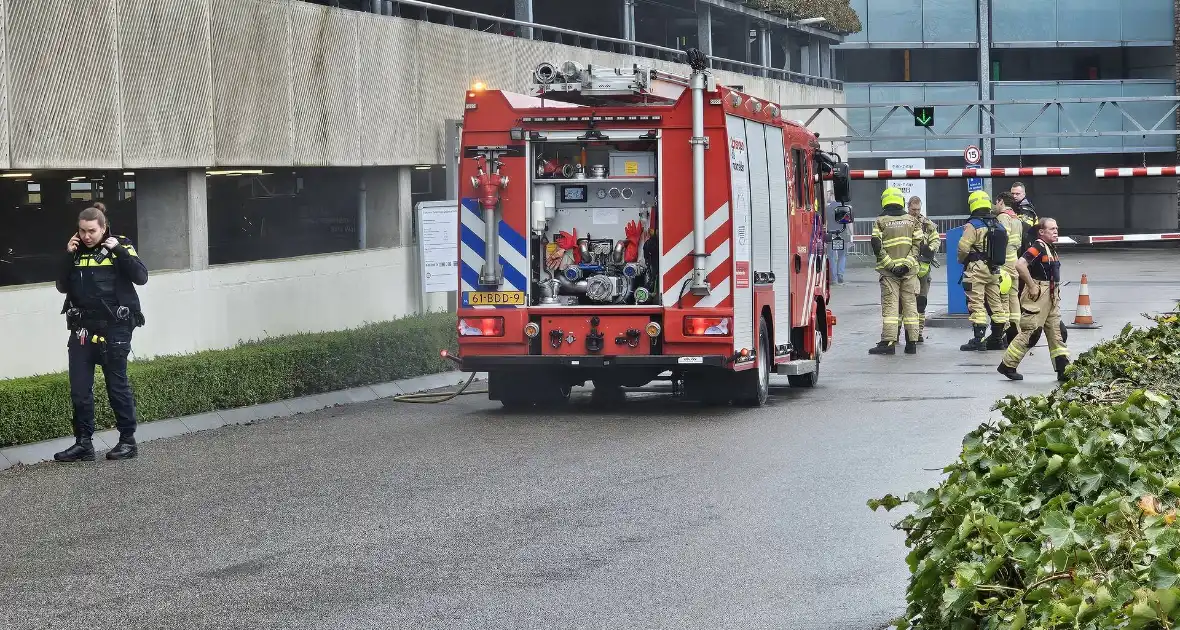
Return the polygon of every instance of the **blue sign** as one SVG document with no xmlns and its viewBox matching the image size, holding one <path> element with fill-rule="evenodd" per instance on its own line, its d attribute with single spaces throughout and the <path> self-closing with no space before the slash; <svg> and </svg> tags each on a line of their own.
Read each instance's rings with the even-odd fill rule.
<svg viewBox="0 0 1180 630">
<path fill-rule="evenodd" d="M 947 285 L 948 295 L 948 315 L 968 315 L 966 295 L 960 282 L 965 267 L 957 259 L 958 245 L 964 231 L 964 227 L 960 226 L 946 231 L 945 241 Z"/>
<path fill-rule="evenodd" d="M 968 179 L 968 194 L 974 192 L 984 190 L 983 182 L 983 178 L 972 177 Z M 974 168 L 979 168 L 978 162 L 973 163 L 968 160 L 965 167 L 969 169 Z"/>
</svg>

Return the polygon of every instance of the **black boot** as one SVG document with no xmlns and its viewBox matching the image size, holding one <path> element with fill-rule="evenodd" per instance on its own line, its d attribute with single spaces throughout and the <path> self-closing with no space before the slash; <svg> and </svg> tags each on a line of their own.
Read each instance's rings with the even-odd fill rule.
<svg viewBox="0 0 1180 630">
<path fill-rule="evenodd" d="M 109 460 L 120 460 L 133 458 L 137 456 L 137 447 L 136 442 L 133 436 L 121 436 L 119 441 L 116 446 L 109 451 L 105 457 Z"/>
<path fill-rule="evenodd" d="M 869 354 L 878 355 L 896 355 L 896 344 L 893 342 L 881 341 L 874 347 L 869 350 Z"/>
<path fill-rule="evenodd" d="M 1023 380 L 1023 376 L 1013 367 L 1009 367 L 1001 363 L 996 370 L 1011 380 L 1019 381 Z"/>
<path fill-rule="evenodd" d="M 54 459 L 60 462 L 91 461 L 95 461 L 95 454 L 91 438 L 77 438 L 75 444 L 64 450 L 55 454 Z"/>
<path fill-rule="evenodd" d="M 1018 326 L 1014 325 L 1010 325 L 1005 331 L 1006 345 L 1010 345 L 1013 340 L 1017 337 L 1019 333 Z"/>
<path fill-rule="evenodd" d="M 970 341 L 960 347 L 961 351 L 981 351 L 986 349 L 982 341 L 987 330 L 987 326 L 983 324 L 974 324 L 973 327 L 974 336 Z"/>
<path fill-rule="evenodd" d="M 992 333 L 984 340 L 984 344 L 987 350 L 1001 350 L 1005 348 L 1006 344 L 1004 340 L 1005 329 L 1005 325 L 993 323 L 991 326 Z"/>
<path fill-rule="evenodd" d="M 1068 380 L 1068 378 L 1065 374 L 1065 370 L 1071 364 L 1067 357 L 1063 356 L 1059 356 L 1054 359 L 1054 364 L 1057 375 L 1057 380 L 1060 382 L 1064 382 Z"/>
<path fill-rule="evenodd" d="M 904 352 L 907 354 L 917 354 L 917 341 L 906 341 Z"/>
</svg>

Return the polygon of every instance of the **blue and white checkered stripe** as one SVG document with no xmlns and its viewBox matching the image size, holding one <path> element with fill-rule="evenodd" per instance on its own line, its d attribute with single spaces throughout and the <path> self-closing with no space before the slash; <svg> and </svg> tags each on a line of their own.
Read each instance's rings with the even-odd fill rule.
<svg viewBox="0 0 1180 630">
<path fill-rule="evenodd" d="M 503 268 L 503 282 L 500 287 L 480 286 L 479 274 L 484 262 L 485 242 L 483 237 L 485 225 L 479 207 L 478 198 L 464 198 L 461 202 L 462 207 L 460 224 L 461 242 L 460 274 L 463 294 L 473 291 L 528 291 L 529 270 L 525 238 L 501 219 L 499 223 L 499 260 Z M 521 306 L 478 306 L 472 308 L 524 308 Z"/>
</svg>

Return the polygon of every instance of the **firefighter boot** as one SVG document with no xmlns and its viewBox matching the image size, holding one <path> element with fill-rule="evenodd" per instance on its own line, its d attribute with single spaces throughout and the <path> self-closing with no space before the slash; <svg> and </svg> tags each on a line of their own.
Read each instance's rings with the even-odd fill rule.
<svg viewBox="0 0 1180 630">
<path fill-rule="evenodd" d="M 66 449 L 54 454 L 54 459 L 59 462 L 91 461 L 95 461 L 95 454 L 91 438 L 82 438 L 78 437 L 73 445 Z"/>
<path fill-rule="evenodd" d="M 982 351 L 986 349 L 982 341 L 986 333 L 987 329 L 986 324 L 973 324 L 973 330 L 974 336 L 970 341 L 960 347 L 961 351 Z"/>
<path fill-rule="evenodd" d="M 917 354 L 917 342 L 907 340 L 904 350 L 905 354 Z"/>
<path fill-rule="evenodd" d="M 1008 379 L 1018 381 L 1023 380 L 1023 376 L 1019 373 L 1015 367 L 1008 367 L 1002 363 L 998 366 L 997 371 L 1007 377 Z"/>
<path fill-rule="evenodd" d="M 881 341 L 874 347 L 869 349 L 869 354 L 878 355 L 896 355 L 896 344 L 892 342 Z"/>
<path fill-rule="evenodd" d="M 1065 374 L 1065 370 L 1071 364 L 1068 358 L 1064 356 L 1059 356 L 1054 359 L 1054 365 L 1057 376 L 1057 381 L 1064 382 L 1069 379 Z"/>
<path fill-rule="evenodd" d="M 1013 340 L 1018 336 L 1019 332 L 1019 326 L 1015 325 L 1009 325 L 1005 332 L 1005 345 L 1010 345 Z"/>
<path fill-rule="evenodd" d="M 1002 350 L 1006 347 L 1005 338 L 1005 324 L 1000 324 L 992 323 L 991 328 L 991 334 L 984 340 L 984 344 L 987 350 Z"/>
</svg>

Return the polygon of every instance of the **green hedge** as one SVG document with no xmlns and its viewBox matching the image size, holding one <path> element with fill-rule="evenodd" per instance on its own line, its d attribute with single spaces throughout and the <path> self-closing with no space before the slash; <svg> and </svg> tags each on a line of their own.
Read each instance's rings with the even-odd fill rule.
<svg viewBox="0 0 1180 630">
<path fill-rule="evenodd" d="M 944 469 L 948 476 L 936 487 L 909 493 L 904 501 L 892 495 L 869 501 L 871 509 L 911 504 L 915 510 L 896 526 L 906 532 L 910 578 L 906 613 L 894 622 L 901 630 L 1014 629 L 1166 629 L 1180 627 L 1180 317 L 1173 313 L 1150 317 L 1154 325 L 1138 330 L 1129 324 L 1115 337 L 1081 353 L 1067 374 L 1070 380 L 1046 396 L 1007 397 L 996 405 L 1005 418 L 985 423 L 965 437 L 959 457 Z"/>
<path fill-rule="evenodd" d="M 825 17 L 828 21 L 813 25 L 815 28 L 846 35 L 862 31 L 862 25 L 860 17 L 850 5 L 849 0 L 745 0 L 744 4 L 753 8 L 783 17 L 790 20 L 795 20 L 816 17 Z"/>
<path fill-rule="evenodd" d="M 439 357 L 439 349 L 456 347 L 456 334 L 453 314 L 439 313 L 379 323 L 345 331 L 292 335 L 242 343 L 233 348 L 130 362 L 129 375 L 136 394 L 140 422 L 234 408 L 446 371 L 451 363 Z M 70 420 L 72 414 L 67 373 L 54 374 L 0 381 L 0 448 L 72 435 Z M 105 429 L 114 426 L 100 369 L 96 370 L 96 423 Z"/>
</svg>

